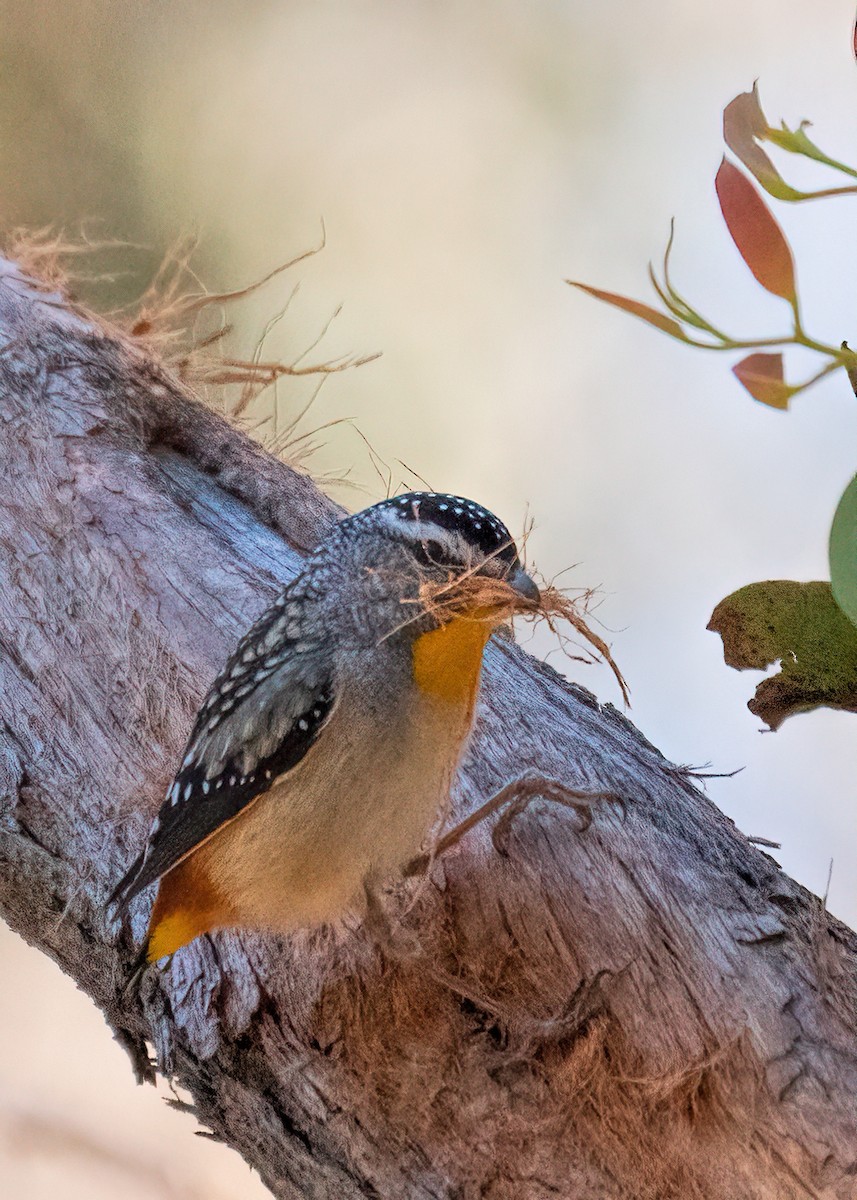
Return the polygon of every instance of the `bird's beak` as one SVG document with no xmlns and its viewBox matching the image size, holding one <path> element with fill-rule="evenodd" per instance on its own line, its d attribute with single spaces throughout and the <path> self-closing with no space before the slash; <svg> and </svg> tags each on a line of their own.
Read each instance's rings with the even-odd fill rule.
<svg viewBox="0 0 857 1200">
<path fill-rule="evenodd" d="M 541 600 L 541 595 L 538 587 L 532 578 L 519 564 L 513 570 L 507 578 L 508 583 L 518 595 L 533 605 L 538 605 Z"/>
</svg>

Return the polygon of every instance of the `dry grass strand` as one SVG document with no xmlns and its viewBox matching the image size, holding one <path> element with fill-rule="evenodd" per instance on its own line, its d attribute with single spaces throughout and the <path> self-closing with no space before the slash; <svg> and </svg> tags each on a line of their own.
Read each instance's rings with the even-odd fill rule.
<svg viewBox="0 0 857 1200">
<path fill-rule="evenodd" d="M 232 305 L 250 297 L 284 273 L 322 252 L 326 244 L 324 226 L 319 243 L 276 267 L 245 287 L 214 293 L 208 292 L 190 265 L 198 244 L 196 237 L 184 237 L 168 250 L 142 294 L 130 304 L 103 314 L 92 311 L 73 294 L 75 285 L 115 281 L 122 272 L 96 273 L 92 270 L 73 274 L 68 263 L 108 250 L 145 250 L 135 243 L 111 239 L 93 239 L 83 232 L 75 239 L 54 228 L 13 230 L 5 239 L 4 253 L 45 293 L 59 292 L 63 303 L 112 336 L 127 339 L 174 372 L 183 383 L 196 390 L 239 388 L 238 399 L 228 407 L 227 415 L 236 421 L 261 394 L 284 378 L 320 377 L 322 381 L 332 375 L 372 362 L 380 354 L 348 355 L 306 363 L 306 358 L 317 348 L 340 311 L 338 307 L 311 344 L 290 360 L 261 359 L 265 338 L 285 315 L 299 287 L 296 283 L 282 308 L 269 320 L 252 356 L 247 358 L 219 351 L 224 341 L 234 329 L 225 314 Z M 308 405 L 276 437 L 278 454 L 289 452 L 295 428 Z M 221 311 L 217 329 L 200 332 L 196 326 L 203 313 Z M 305 458 L 311 449 L 304 443 L 299 454 Z M 303 435 L 303 443 L 319 430 Z"/>
<path fill-rule="evenodd" d="M 585 619 L 586 605 L 592 594 L 584 591 L 582 599 L 573 599 L 551 584 L 540 588 L 540 600 L 537 604 L 524 598 L 505 580 L 478 573 L 473 570 L 442 583 L 426 580 L 421 586 L 419 596 L 419 610 L 410 620 L 418 619 L 425 612 L 434 613 L 441 622 L 459 616 L 496 625 L 520 615 L 544 619 L 553 633 L 557 636 L 564 651 L 571 658 L 582 658 L 569 653 L 561 625 L 566 623 L 591 646 L 595 657 L 608 664 L 618 684 L 625 704 L 631 704 L 628 686 L 607 644 L 590 626 Z"/>
</svg>

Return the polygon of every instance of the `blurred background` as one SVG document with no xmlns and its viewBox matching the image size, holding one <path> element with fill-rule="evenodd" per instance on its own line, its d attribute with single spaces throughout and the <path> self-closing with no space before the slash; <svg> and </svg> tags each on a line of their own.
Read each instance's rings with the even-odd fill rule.
<svg viewBox="0 0 857 1200">
<path fill-rule="evenodd" d="M 748 337 L 786 330 L 787 306 L 758 289 L 729 241 L 714 198 L 723 105 L 757 78 L 770 122 L 814 120 L 813 136 L 832 156 L 857 163 L 854 116 L 857 69 L 849 53 L 853 0 L 652 1 L 641 6 L 606 0 L 343 1 L 67 1 L 63 5 L 0 3 L 0 215 L 4 229 L 50 225 L 136 244 L 120 256 L 127 274 L 101 287 L 104 307 L 126 303 L 143 290 L 164 253 L 187 233 L 199 238 L 191 266 L 210 290 L 244 286 L 326 237 L 326 247 L 232 311 L 234 351 L 250 355 L 273 316 L 262 357 L 297 359 L 343 308 L 305 362 L 383 351 L 378 360 L 329 378 L 285 381 L 249 413 L 261 439 L 279 440 L 312 399 L 294 434 L 317 447 L 305 465 L 351 507 L 361 507 L 401 482 L 466 493 L 491 506 L 516 530 L 533 518 L 528 557 L 565 586 L 601 588 L 596 617 L 632 687 L 632 720 L 672 760 L 741 774 L 708 782 L 708 793 L 745 832 L 782 842 L 777 860 L 804 885 L 823 895 L 833 860 L 828 907 L 857 924 L 856 717 L 824 711 L 792 719 L 772 735 L 744 707 L 760 677 L 726 668 L 719 639 L 704 630 L 714 604 L 738 586 L 761 579 L 826 579 L 826 538 L 835 503 L 857 467 L 857 407 L 845 377 L 832 377 L 781 414 L 753 402 L 728 372 L 731 358 L 692 351 L 568 288 L 566 277 L 647 299 L 646 262 L 659 259 L 675 215 L 674 282 L 716 323 Z M 0 1190 L 5 1197 L 251 1198 L 268 1194 L 234 1153 L 193 1136 L 193 1120 L 171 1113 L 152 1089 L 137 1089 L 99 1014 L 55 966 L 0 928 Z M 794 247 L 808 330 L 825 341 L 856 340 L 854 199 L 776 209 Z M 541 631 L 530 646 L 608 701 L 620 702 L 609 670 L 565 662 Z M 798 185 L 820 179 L 794 159 L 780 165 Z M 791 376 L 810 374 L 810 362 L 793 359 Z"/>
</svg>

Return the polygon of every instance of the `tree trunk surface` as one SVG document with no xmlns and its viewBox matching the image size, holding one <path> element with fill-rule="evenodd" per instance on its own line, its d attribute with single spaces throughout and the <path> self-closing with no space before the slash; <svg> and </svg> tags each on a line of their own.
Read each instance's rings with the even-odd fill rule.
<svg viewBox="0 0 857 1200">
<path fill-rule="evenodd" d="M 601 803 L 583 833 L 574 812 L 539 801 L 513 820 L 503 853 L 493 845 L 489 820 L 420 878 L 396 883 L 384 899 L 399 937 L 380 947 L 359 923 L 286 939 L 227 932 L 197 941 L 126 990 L 152 896 L 139 897 L 124 927 L 106 918 L 104 899 L 144 839 L 177 763 L 199 701 L 235 642 L 300 566 L 302 554 L 328 530 L 338 511 L 312 484 L 188 395 L 155 356 L 105 328 L 2 261 L 0 275 L 0 912 L 14 929 L 57 961 L 98 1004 L 142 1077 L 151 1077 L 150 1046 L 160 1069 L 190 1091 L 199 1121 L 243 1155 L 277 1197 L 491 1200 L 743 1200 L 857 1196 L 857 938 L 742 834 L 620 714 L 502 638 L 489 643 L 476 732 L 455 790 L 455 816 L 461 818 L 508 781 L 531 769 L 577 788 L 616 791 L 625 804 Z"/>
</svg>

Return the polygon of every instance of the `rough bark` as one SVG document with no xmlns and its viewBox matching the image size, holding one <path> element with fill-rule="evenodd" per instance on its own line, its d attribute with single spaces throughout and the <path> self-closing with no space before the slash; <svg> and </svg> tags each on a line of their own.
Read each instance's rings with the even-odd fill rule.
<svg viewBox="0 0 857 1200">
<path fill-rule="evenodd" d="M 308 479 L 278 462 L 185 393 L 151 356 L 96 326 L 4 265 L 0 277 L 0 910 L 10 925 L 51 956 L 95 999 L 143 1077 L 150 1072 L 147 1046 L 191 1094 L 200 1121 L 244 1155 L 278 1197 L 510 1199 L 852 1197 L 857 1193 L 857 1052 L 854 974 L 857 939 L 752 844 L 624 718 L 506 641 L 491 642 L 476 736 L 454 798 L 459 816 L 527 768 L 579 786 L 620 791 L 625 805 L 602 805 L 582 834 L 572 812 L 538 802 L 515 820 L 503 855 L 480 826 L 429 877 L 395 885 L 385 900 L 402 929 L 393 949 L 378 946 L 355 919 L 345 928 L 287 940 L 227 934 L 201 940 L 124 992 L 151 896 L 140 898 L 129 929 L 108 923 L 102 901 L 145 835 L 172 772 L 198 702 L 229 649 L 337 515 Z"/>
</svg>

